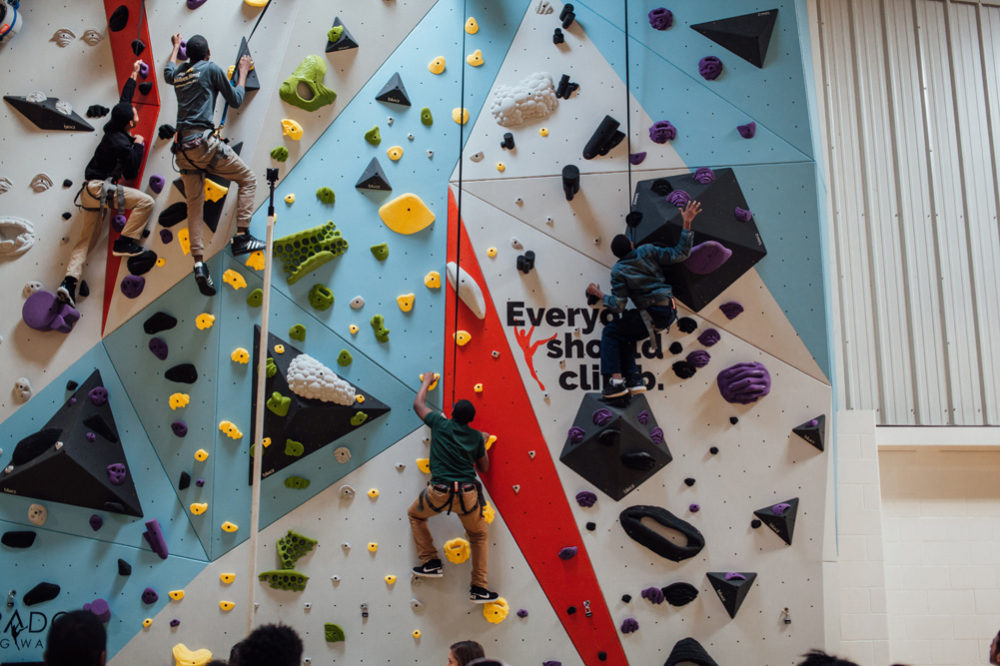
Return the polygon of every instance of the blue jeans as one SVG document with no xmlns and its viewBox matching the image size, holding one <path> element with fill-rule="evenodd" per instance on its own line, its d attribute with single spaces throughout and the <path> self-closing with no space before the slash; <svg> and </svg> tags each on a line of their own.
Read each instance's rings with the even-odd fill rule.
<svg viewBox="0 0 1000 666">
<path fill-rule="evenodd" d="M 619 373 L 627 378 L 638 375 L 638 366 L 635 360 L 637 349 L 637 342 L 645 339 L 654 333 L 648 331 L 638 310 L 632 309 L 626 311 L 617 319 L 607 324 L 603 329 L 601 347 L 601 373 L 606 376 Z M 666 330 L 676 318 L 676 310 L 669 306 L 652 306 L 646 309 L 657 329 Z"/>
</svg>

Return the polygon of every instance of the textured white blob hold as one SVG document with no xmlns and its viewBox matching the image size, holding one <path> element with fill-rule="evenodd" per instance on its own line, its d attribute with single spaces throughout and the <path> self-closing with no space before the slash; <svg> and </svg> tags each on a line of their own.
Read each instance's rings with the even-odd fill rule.
<svg viewBox="0 0 1000 666">
<path fill-rule="evenodd" d="M 529 121 L 547 118 L 559 106 L 552 78 L 548 73 L 536 72 L 528 76 L 516 84 L 496 86 L 491 97 L 490 110 L 499 125 L 506 127 L 516 127 Z"/>
<path fill-rule="evenodd" d="M 448 262 L 446 266 L 447 281 L 453 289 L 456 289 L 459 297 L 479 320 L 485 319 L 486 307 L 482 291 L 477 282 L 463 269 L 457 266 L 456 262 Z"/>
<path fill-rule="evenodd" d="M 287 382 L 291 391 L 302 398 L 314 399 L 346 406 L 354 404 L 356 391 L 352 385 L 342 379 L 338 375 L 314 358 L 306 354 L 300 354 L 291 361 L 286 376 Z"/>
</svg>

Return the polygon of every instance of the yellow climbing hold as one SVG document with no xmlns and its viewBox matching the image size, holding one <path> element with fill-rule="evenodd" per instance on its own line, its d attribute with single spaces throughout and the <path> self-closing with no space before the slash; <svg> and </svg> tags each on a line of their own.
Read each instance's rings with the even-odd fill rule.
<svg viewBox="0 0 1000 666">
<path fill-rule="evenodd" d="M 390 574 L 384 577 L 385 582 L 389 585 L 393 585 L 396 581 L 397 580 L 397 576 Z"/>
<path fill-rule="evenodd" d="M 482 52 L 479 48 L 471 54 L 467 56 L 466 60 L 469 65 L 475 67 L 483 66 L 484 62 Z"/>
<path fill-rule="evenodd" d="M 371 488 L 368 492 L 367 494 L 370 499 L 374 499 L 378 498 L 379 494 L 379 492 L 377 488 Z"/>
<path fill-rule="evenodd" d="M 247 287 L 247 283 L 244 277 L 238 272 L 232 269 L 227 269 L 223 274 L 223 282 L 230 285 L 235 290 Z"/>
<path fill-rule="evenodd" d="M 265 259 L 263 251 L 258 250 L 249 254 L 244 262 L 246 266 L 254 270 L 263 270 L 265 266 Z"/>
<path fill-rule="evenodd" d="M 262 441 L 262 444 L 264 448 L 266 448 L 270 446 L 272 442 L 271 438 L 269 437 L 264 437 Z"/>
<path fill-rule="evenodd" d="M 445 71 L 446 65 L 446 59 L 442 56 L 438 56 L 430 61 L 427 67 L 432 74 L 439 75 Z"/>
<path fill-rule="evenodd" d="M 422 635 L 420 629 L 416 629 L 411 632 L 412 637 L 415 639 L 419 639 Z"/>
<path fill-rule="evenodd" d="M 243 434 L 235 424 L 228 420 L 224 420 L 219 423 L 219 430 L 232 439 L 242 439 Z"/>
<path fill-rule="evenodd" d="M 463 330 L 459 330 L 454 334 L 454 338 L 458 346 L 463 346 L 467 344 L 471 339 L 471 334 L 467 331 Z"/>
<path fill-rule="evenodd" d="M 175 661 L 175 666 L 205 666 L 212 658 L 213 653 L 209 650 L 204 648 L 197 650 L 191 650 L 182 643 L 177 643 L 172 650 L 172 654 Z"/>
<path fill-rule="evenodd" d="M 222 611 L 226 612 L 230 611 L 235 607 L 235 603 L 231 601 L 223 600 L 219 602 L 219 606 Z"/>
<path fill-rule="evenodd" d="M 168 592 L 168 596 L 173 600 L 178 601 L 183 599 L 185 595 L 184 590 L 173 590 Z"/>
<path fill-rule="evenodd" d="M 284 202 L 289 205 L 293 204 L 295 201 L 295 197 L 294 193 L 290 193 L 284 196 Z"/>
<path fill-rule="evenodd" d="M 364 403 L 365 399 L 366 399 L 364 395 L 357 393 L 355 396 L 355 401 L 360 404 Z"/>
<path fill-rule="evenodd" d="M 205 190 L 205 201 L 218 202 L 228 193 L 228 188 L 217 183 L 208 178 L 205 178 L 204 188 Z"/>
<path fill-rule="evenodd" d="M 144 629 L 146 629 L 150 628 L 153 623 L 153 619 L 151 618 L 147 618 L 143 620 L 142 625 Z"/>
<path fill-rule="evenodd" d="M 461 564 L 469 559 L 471 552 L 471 547 L 469 542 L 465 538 L 458 537 L 445 542 L 444 547 L 444 553 L 446 558 L 453 564 Z"/>
<path fill-rule="evenodd" d="M 225 572 L 220 574 L 219 578 L 221 583 L 228 585 L 233 583 L 237 574 L 233 573 Z"/>
<path fill-rule="evenodd" d="M 401 234 L 407 235 L 416 233 L 432 224 L 435 219 L 435 215 L 417 194 L 407 193 L 401 195 L 382 205 L 379 209 L 379 216 L 389 229 Z"/>
<path fill-rule="evenodd" d="M 398 161 L 403 155 L 404 149 L 400 146 L 396 145 L 391 147 L 387 151 L 387 155 L 391 161 Z"/>
<path fill-rule="evenodd" d="M 285 349 L 284 345 L 279 343 L 274 345 L 273 350 L 276 354 L 283 354 L 285 353 Z"/>
<path fill-rule="evenodd" d="M 206 512 L 208 508 L 208 502 L 198 503 L 191 503 L 189 508 L 192 515 L 202 515 Z"/>
<path fill-rule="evenodd" d="M 367 547 L 368 551 L 372 553 L 376 553 L 378 549 L 378 545 L 377 542 L 368 542 Z"/>
<path fill-rule="evenodd" d="M 235 533 L 239 529 L 237 525 L 229 521 L 226 521 L 221 524 L 221 529 L 226 532 L 231 533 Z"/>
<path fill-rule="evenodd" d="M 488 603 L 483 605 L 483 614 L 486 620 L 493 624 L 498 624 L 504 620 L 509 615 L 509 606 L 507 601 L 503 597 L 499 597 L 495 602 Z"/>
<path fill-rule="evenodd" d="M 183 254 L 185 256 L 190 253 L 190 240 L 189 231 L 186 227 L 179 230 L 177 234 L 177 239 Z"/>
<path fill-rule="evenodd" d="M 405 294 L 399 295 L 396 300 L 399 307 L 402 312 L 410 312 L 414 305 L 415 297 L 414 293 Z"/>
<path fill-rule="evenodd" d="M 245 4 L 251 7 L 260 8 L 264 7 L 268 4 L 268 0 L 244 0 Z"/>
<path fill-rule="evenodd" d="M 452 117 L 453 121 L 463 126 L 469 119 L 469 113 L 468 109 L 461 107 L 457 107 L 452 110 Z"/>
<path fill-rule="evenodd" d="M 483 508 L 483 516 L 484 520 L 487 524 L 491 524 L 494 520 L 496 515 L 495 509 L 487 502 Z"/>
<path fill-rule="evenodd" d="M 233 362 L 241 364 L 248 364 L 249 360 L 249 353 L 247 349 L 239 347 L 232 351 L 230 358 Z"/>
<path fill-rule="evenodd" d="M 467 20 L 464 27 L 466 34 L 472 35 L 476 34 L 479 30 L 478 22 L 475 18 L 470 16 Z"/>
<path fill-rule="evenodd" d="M 501 161 L 500 161 L 496 163 L 496 170 L 501 173 L 503 173 L 506 169 L 505 163 Z"/>
<path fill-rule="evenodd" d="M 490 258 L 494 258 L 496 257 L 498 253 L 498 249 L 495 247 L 490 247 L 487 251 L 487 256 Z"/>
<path fill-rule="evenodd" d="M 351 335 L 355 335 L 359 332 L 359 328 L 356 324 L 353 324 L 349 325 L 349 331 Z"/>
<path fill-rule="evenodd" d="M 197 316 L 195 321 L 196 327 L 200 330 L 205 330 L 210 328 L 214 325 L 215 317 L 214 315 L 207 313 L 202 313 Z"/>
<path fill-rule="evenodd" d="M 539 135 L 543 137 L 547 137 L 549 135 L 549 131 L 547 127 L 541 127 L 539 130 Z"/>
<path fill-rule="evenodd" d="M 164 257 L 158 257 L 156 261 L 156 267 L 160 267 L 164 266 L 166 262 Z"/>
<path fill-rule="evenodd" d="M 194 455 L 196 461 L 203 462 L 208 459 L 209 453 L 204 449 L 198 449 Z"/>
<path fill-rule="evenodd" d="M 484 446 L 487 451 L 490 449 L 497 440 L 497 436 L 491 434 L 487 439 Z M 482 389 L 482 384 L 476 384 L 480 387 L 480 392 Z"/>
<path fill-rule="evenodd" d="M 432 289 L 436 289 L 441 287 L 441 274 L 437 271 L 430 271 L 425 275 L 424 279 L 424 283 L 427 287 Z"/>
<path fill-rule="evenodd" d="M 417 458 L 416 461 L 417 468 L 422 472 L 429 475 L 430 471 L 429 458 Z"/>
<path fill-rule="evenodd" d="M 285 118 L 281 120 L 283 135 L 287 136 L 293 140 L 297 141 L 301 139 L 303 135 L 303 129 L 301 125 L 294 120 Z"/>
<path fill-rule="evenodd" d="M 187 394 L 178 392 L 170 395 L 168 402 L 171 410 L 174 410 L 185 407 L 190 403 L 190 396 Z"/>
<path fill-rule="evenodd" d="M 434 377 L 432 382 L 428 385 L 428 391 L 433 391 L 437 387 L 438 381 L 440 378 L 440 373 L 434 373 Z M 424 379 L 424 373 L 420 373 L 419 379 L 422 383 Z"/>
<path fill-rule="evenodd" d="M 474 385 L 473 389 L 475 393 L 482 393 L 484 389 L 484 387 L 483 383 L 478 383 Z"/>
</svg>

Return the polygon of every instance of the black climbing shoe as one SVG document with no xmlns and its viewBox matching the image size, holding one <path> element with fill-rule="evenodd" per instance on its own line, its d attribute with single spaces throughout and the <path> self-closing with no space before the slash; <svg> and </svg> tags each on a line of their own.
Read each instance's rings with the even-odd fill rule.
<svg viewBox="0 0 1000 666">
<path fill-rule="evenodd" d="M 200 291 L 203 295 L 210 296 L 214 296 L 216 293 L 208 267 L 202 261 L 195 265 L 193 272 Z"/>
<path fill-rule="evenodd" d="M 495 602 L 499 597 L 498 593 L 494 592 L 482 587 L 476 586 L 470 586 L 470 599 L 473 603 L 480 604 Z"/>
<path fill-rule="evenodd" d="M 240 233 L 234 236 L 231 241 L 231 251 L 234 257 L 258 251 L 264 250 L 266 246 L 264 242 L 252 236 L 248 231 L 244 233 Z"/>
<path fill-rule="evenodd" d="M 412 568 L 414 576 L 436 578 L 443 576 L 443 569 L 441 559 L 434 559 Z"/>
<path fill-rule="evenodd" d="M 71 277 L 65 277 L 56 292 L 57 297 L 60 301 L 69 305 L 75 308 L 76 304 L 75 300 L 76 296 L 77 280 Z"/>
<path fill-rule="evenodd" d="M 606 384 L 602 392 L 602 398 L 608 399 L 613 398 L 617 398 L 628 394 L 629 390 L 625 383 L 622 379 L 614 379 L 612 378 L 607 380 Z"/>
<path fill-rule="evenodd" d="M 130 238 L 125 236 L 121 236 L 113 243 L 112 254 L 119 257 L 139 255 L 145 251 L 143 247 Z"/>
<path fill-rule="evenodd" d="M 628 391 L 631 395 L 635 395 L 646 392 L 647 388 L 645 383 L 639 375 L 629 377 L 626 381 L 626 386 Z"/>
</svg>

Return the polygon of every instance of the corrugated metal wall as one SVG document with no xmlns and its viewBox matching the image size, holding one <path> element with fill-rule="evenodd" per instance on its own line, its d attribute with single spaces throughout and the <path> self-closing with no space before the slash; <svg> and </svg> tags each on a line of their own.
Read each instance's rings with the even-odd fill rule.
<svg viewBox="0 0 1000 666">
<path fill-rule="evenodd" d="M 882 424 L 939 425 L 1000 425 L 1000 239 L 997 232 L 1000 184 L 996 162 L 1000 138 L 1000 0 L 977 3 L 940 0 L 817 0 L 814 6 L 826 156 L 830 190 L 834 249 L 835 345 L 839 346 L 837 382 L 841 405 L 849 409 L 875 409 Z"/>
</svg>

